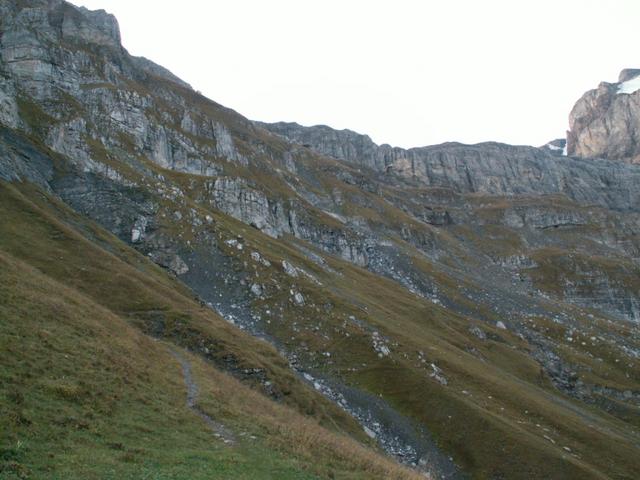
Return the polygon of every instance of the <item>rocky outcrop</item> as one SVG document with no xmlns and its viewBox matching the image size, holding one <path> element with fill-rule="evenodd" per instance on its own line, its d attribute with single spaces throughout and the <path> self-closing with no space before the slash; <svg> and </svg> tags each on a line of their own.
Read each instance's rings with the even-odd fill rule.
<svg viewBox="0 0 640 480">
<path fill-rule="evenodd" d="M 213 178 L 205 182 L 202 194 L 209 205 L 274 237 L 289 234 L 312 242 L 324 250 L 361 265 L 367 264 L 364 242 L 360 235 L 335 225 L 328 226 L 309 213 L 310 206 L 300 202 L 294 204 L 280 195 L 270 195 L 241 177 L 224 176 L 225 164 L 248 168 L 250 157 L 255 163 L 263 156 L 279 156 L 254 139 L 244 144 L 255 127 L 239 115 L 204 98 L 167 70 L 142 57 L 132 57 L 121 47 L 118 24 L 114 17 L 102 11 L 90 12 L 61 1 L 33 0 L 27 8 L 8 2 L 2 2 L 1 38 L 0 121 L 6 126 L 23 130 L 38 138 L 46 147 L 68 159 L 85 176 L 81 178 L 68 177 L 55 183 L 59 194 L 76 208 L 97 220 L 122 238 L 141 244 L 144 232 L 134 235 L 130 226 L 142 214 L 134 206 L 143 183 L 167 182 L 162 169 Z M 3 160 L 0 172 L 3 178 L 36 180 L 38 169 L 14 155 Z M 169 186 L 167 196 L 174 199 L 180 190 Z M 156 257 L 162 265 L 171 265 L 164 253 Z M 171 270 L 183 271 L 183 266 Z"/>
<path fill-rule="evenodd" d="M 187 173 L 213 175 L 219 172 L 215 160 L 246 164 L 246 157 L 239 152 L 227 126 L 212 118 L 194 114 L 188 102 L 197 95 L 189 86 L 165 69 L 142 57 L 132 57 L 121 46 L 118 24 L 114 17 L 102 11 L 90 12 L 61 1 L 33 0 L 30 8 L 21 8 L 12 2 L 3 2 L 1 6 L 3 19 L 0 42 L 0 119 L 6 126 L 23 128 L 43 136 L 47 147 L 70 158 L 84 171 L 105 171 L 97 164 L 104 163 L 106 150 L 117 148 L 129 158 L 132 168 L 141 170 L 140 158 L 147 158 L 160 167 Z M 186 95 L 177 95 L 171 89 L 173 85 L 181 88 Z"/>
<path fill-rule="evenodd" d="M 586 218 L 582 212 L 566 208 L 536 206 L 532 207 L 529 206 L 525 207 L 513 207 L 506 210 L 504 216 L 504 224 L 514 228 L 518 228 L 527 227 L 537 229 L 559 228 L 578 227 L 590 223 L 590 219 Z"/>
<path fill-rule="evenodd" d="M 637 293 L 629 295 L 629 291 L 637 290 L 621 283 L 618 278 L 611 279 L 605 274 L 591 270 L 582 275 L 586 278 L 581 278 L 574 283 L 567 282 L 564 294 L 566 299 L 576 304 L 589 308 L 596 307 L 606 311 L 617 312 L 622 318 L 640 325 L 640 301 Z"/>
<path fill-rule="evenodd" d="M 132 57 L 132 59 L 140 68 L 145 70 L 155 76 L 164 78 L 183 87 L 188 89 L 192 89 L 191 85 L 181 79 L 165 68 L 144 57 Z"/>
<path fill-rule="evenodd" d="M 367 135 L 363 135 L 347 129 L 343 130 L 336 130 L 330 127 L 322 125 L 311 127 L 304 127 L 296 123 L 280 122 L 270 124 L 256 121 L 256 124 L 291 141 L 313 149 L 324 155 L 371 168 L 380 171 L 384 170 L 390 162 L 392 153 L 394 149 L 388 145 L 378 146 Z"/>
<path fill-rule="evenodd" d="M 589 91 L 580 98 L 572 110 L 569 118 L 570 129 L 567 133 L 567 142 L 568 154 L 586 158 L 597 157 L 634 163 L 640 163 L 640 70 L 628 69 L 621 72 L 617 83 L 602 82 L 597 88 Z"/>
<path fill-rule="evenodd" d="M 280 202 L 271 202 L 263 192 L 249 186 L 245 180 L 237 178 L 220 177 L 213 182 L 206 182 L 205 187 L 209 193 L 212 205 L 235 218 L 256 228 L 273 237 L 277 237 L 285 233 L 296 234 L 296 224 L 290 220 L 289 215 Z"/>
</svg>

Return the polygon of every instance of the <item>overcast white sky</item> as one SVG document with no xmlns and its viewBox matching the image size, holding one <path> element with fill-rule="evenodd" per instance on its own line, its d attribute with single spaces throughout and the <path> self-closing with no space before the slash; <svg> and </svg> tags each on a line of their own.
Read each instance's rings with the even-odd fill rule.
<svg viewBox="0 0 640 480">
<path fill-rule="evenodd" d="M 584 91 L 595 87 L 601 80 L 615 81 L 622 67 L 640 67 L 640 0 L 367 0 L 205 0 L 72 0 L 91 9 L 102 8 L 118 16 L 124 45 L 133 55 L 143 55 L 164 66 L 210 98 L 250 118 L 265 121 L 295 121 L 304 125 L 325 124 L 369 134 L 376 142 L 408 147 L 451 141 L 474 143 L 487 140 L 536 145 L 564 136 L 571 107 Z"/>
</svg>

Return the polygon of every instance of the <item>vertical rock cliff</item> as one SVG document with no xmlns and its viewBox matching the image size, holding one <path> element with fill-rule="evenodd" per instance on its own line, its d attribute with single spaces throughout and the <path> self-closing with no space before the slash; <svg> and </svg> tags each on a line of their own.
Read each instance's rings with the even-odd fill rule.
<svg viewBox="0 0 640 480">
<path fill-rule="evenodd" d="M 596 89 L 586 92 L 577 102 L 570 114 L 570 129 L 567 133 L 568 154 L 586 158 L 596 157 L 635 163 L 640 163 L 640 69 L 626 69 L 621 71 L 617 83 L 602 82 Z"/>
</svg>

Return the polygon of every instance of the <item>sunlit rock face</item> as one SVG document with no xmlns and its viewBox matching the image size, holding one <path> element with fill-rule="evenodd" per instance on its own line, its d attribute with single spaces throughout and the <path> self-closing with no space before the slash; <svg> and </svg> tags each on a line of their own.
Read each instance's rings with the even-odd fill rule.
<svg viewBox="0 0 640 480">
<path fill-rule="evenodd" d="M 568 154 L 586 158 L 598 157 L 640 164 L 640 69 L 626 69 L 621 72 L 617 83 L 602 82 L 598 87 L 585 93 L 576 104 L 570 114 L 570 129 L 567 134 Z"/>
</svg>

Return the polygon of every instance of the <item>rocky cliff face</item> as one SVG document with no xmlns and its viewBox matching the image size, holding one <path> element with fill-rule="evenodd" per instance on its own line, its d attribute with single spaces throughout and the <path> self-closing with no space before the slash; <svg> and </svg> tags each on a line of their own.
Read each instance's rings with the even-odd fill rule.
<svg viewBox="0 0 640 480">
<path fill-rule="evenodd" d="M 589 465 L 571 464 L 575 476 L 607 471 L 603 448 L 630 472 L 634 461 L 616 451 L 638 440 L 626 421 L 637 422 L 639 342 L 637 338 L 640 242 L 640 167 L 620 161 L 559 156 L 553 148 L 518 147 L 493 143 L 474 145 L 449 144 L 405 150 L 373 143 L 368 137 L 351 132 L 289 124 L 258 124 L 197 94 L 189 85 L 149 60 L 130 56 L 120 44 L 117 22 L 105 12 L 89 12 L 61 1 L 30 0 L 19 2 L 0 1 L 0 179 L 19 185 L 21 180 L 96 222 L 183 281 L 203 303 L 234 324 L 274 343 L 300 378 L 352 415 L 389 453 L 424 470 L 437 463 L 435 478 L 455 478 L 465 471 L 477 477 L 516 478 L 553 478 L 566 463 L 563 456 L 577 449 Z M 592 445 L 583 438 L 586 417 L 598 425 L 599 440 Z M 518 461 L 506 464 L 498 444 L 508 437 Z M 287 397 L 261 380 L 261 389 L 280 402 Z M 194 338 L 194 351 L 206 357 L 208 346 Z M 595 412 L 598 407 L 619 418 L 615 423 Z M 537 415 L 534 422 L 522 413 L 523 407 Z"/>
<path fill-rule="evenodd" d="M 61 1 L 45 2 L 33 1 L 24 9 L 11 2 L 2 2 L 3 18 L 6 25 L 0 40 L 3 86 L 0 96 L 0 118 L 6 126 L 23 128 L 40 136 L 48 148 L 67 157 L 81 170 L 109 177 L 129 186 L 139 186 L 140 175 L 150 174 L 155 167 L 191 174 L 219 177 L 208 190 L 211 204 L 231 215 L 273 236 L 287 234 L 320 236 L 317 231 L 327 229 L 314 224 L 313 217 L 302 213 L 298 216 L 307 218 L 306 228 L 297 228 L 296 215 L 287 199 L 267 198 L 263 192 L 251 187 L 237 167 L 248 167 L 250 157 L 256 169 L 265 168 L 271 158 L 294 160 L 292 154 L 284 155 L 259 139 L 251 122 L 232 112 L 216 105 L 207 105 L 205 109 L 195 106 L 202 98 L 185 83 L 163 68 L 144 58 L 131 57 L 121 46 L 118 26 L 113 16 L 101 11 L 90 13 Z M 349 233 L 334 232 L 323 247 L 344 257 L 365 261 L 357 240 L 351 239 Z M 112 164 L 114 149 L 128 166 L 127 174 L 115 168 Z M 240 140 L 248 137 L 257 138 L 253 143 Z M 290 189 L 279 179 L 285 191 Z"/>
<path fill-rule="evenodd" d="M 326 126 L 306 127 L 291 123 L 261 124 L 259 125 L 296 143 L 308 146 L 326 155 L 404 179 L 422 186 L 449 188 L 458 192 L 508 196 L 528 194 L 563 194 L 581 203 L 589 203 L 624 210 L 636 210 L 640 204 L 635 184 L 638 180 L 639 170 L 615 162 L 600 161 L 587 163 L 571 158 L 559 160 L 555 151 L 550 149 L 489 143 L 470 145 L 452 143 L 406 150 L 385 145 L 377 146 L 368 137 L 347 130 L 335 131 Z"/>
<path fill-rule="evenodd" d="M 588 91 L 576 104 L 570 114 L 570 129 L 567 133 L 568 154 L 586 158 L 598 157 L 635 163 L 640 163 L 640 69 L 626 69 L 621 72 L 617 83 L 602 82 L 596 89 Z"/>
<path fill-rule="evenodd" d="M 588 162 L 572 157 L 559 156 L 549 145 L 561 150 L 559 140 L 539 148 L 488 143 L 476 145 L 448 144 L 406 150 L 385 145 L 377 146 L 366 136 L 347 130 L 335 131 L 325 126 L 305 127 L 292 123 L 261 124 L 259 125 L 291 141 L 348 163 L 357 164 L 377 172 L 377 179 L 388 183 L 428 189 L 431 193 L 427 202 L 431 207 L 426 210 L 424 202 L 402 200 L 397 205 L 431 225 L 486 225 L 484 206 L 473 207 L 480 197 L 498 197 L 508 204 L 499 217 L 489 221 L 515 230 L 523 243 L 528 245 L 529 253 L 524 255 L 533 265 L 537 249 L 545 249 L 549 244 L 531 232 L 552 229 L 580 229 L 620 222 L 616 228 L 626 231 L 634 238 L 638 223 L 639 192 L 636 186 L 640 173 L 637 167 L 613 160 L 593 159 Z M 619 296 L 615 288 L 594 288 L 593 294 L 578 294 L 571 282 L 555 278 L 553 282 L 565 283 L 562 298 L 583 305 L 618 305 L 614 309 L 625 317 L 634 321 L 640 320 L 635 312 L 636 288 L 630 288 L 627 295 Z M 575 205 L 551 206 L 542 199 L 522 204 L 520 199 L 542 195 L 549 196 L 560 195 L 572 201 Z M 401 281 L 415 290 L 419 284 L 429 296 L 433 289 L 406 273 Z M 585 211 L 577 205 L 603 207 L 611 211 L 630 212 L 622 216 Z M 607 277 L 595 263 L 588 282 L 601 283 L 600 277 Z M 637 260 L 637 246 L 624 251 Z M 456 192 L 464 197 L 448 197 L 443 191 Z M 386 264 L 379 271 L 399 271 Z M 612 247 L 620 242 L 603 240 Z M 571 269 L 572 261 L 567 261 L 566 268 Z M 493 205 L 494 199 L 483 201 Z M 392 201 L 399 202 L 395 193 Z M 376 265 L 385 264 L 378 259 Z M 521 275 L 528 276 L 524 268 Z"/>
</svg>

